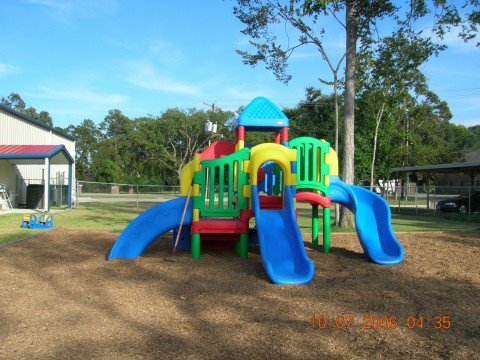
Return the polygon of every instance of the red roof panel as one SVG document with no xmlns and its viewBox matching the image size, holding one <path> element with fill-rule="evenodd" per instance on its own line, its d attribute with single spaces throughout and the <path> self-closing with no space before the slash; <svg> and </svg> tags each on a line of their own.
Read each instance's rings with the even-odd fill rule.
<svg viewBox="0 0 480 360">
<path fill-rule="evenodd" d="M 0 145 L 0 155 L 45 155 L 45 156 L 59 146 L 57 145 Z"/>
</svg>

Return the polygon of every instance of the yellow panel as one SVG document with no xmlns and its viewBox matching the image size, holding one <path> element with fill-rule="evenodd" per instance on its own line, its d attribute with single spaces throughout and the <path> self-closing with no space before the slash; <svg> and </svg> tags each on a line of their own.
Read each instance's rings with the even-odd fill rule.
<svg viewBox="0 0 480 360">
<path fill-rule="evenodd" d="M 195 172 L 199 172 L 201 170 L 200 157 L 199 155 L 195 155 L 193 162 L 194 162 L 194 170 Z"/>
<path fill-rule="evenodd" d="M 192 160 L 183 167 L 181 172 L 180 187 L 180 194 L 183 196 L 188 196 L 188 193 L 193 180 L 194 170 L 194 160 Z"/>
<path fill-rule="evenodd" d="M 238 151 L 244 148 L 244 140 L 239 140 L 236 145 L 235 147 L 235 151 Z"/>
<path fill-rule="evenodd" d="M 193 187 L 191 196 L 200 196 L 200 185 L 198 184 L 193 184 Z"/>
<path fill-rule="evenodd" d="M 249 185 L 243 185 L 242 192 L 242 196 L 245 197 L 250 198 L 251 196 L 251 186 Z"/>
<path fill-rule="evenodd" d="M 324 178 L 324 185 L 329 186 L 329 175 L 325 175 Z"/>
<path fill-rule="evenodd" d="M 191 185 L 193 181 L 194 172 L 200 171 L 200 157 L 197 155 L 195 155 L 194 159 L 186 164 L 182 169 L 181 173 L 180 186 L 180 196 L 187 196 Z M 193 196 L 198 196 L 197 194 Z"/>
<path fill-rule="evenodd" d="M 242 169 L 240 169 L 244 172 L 248 172 L 248 169 L 250 162 L 249 160 L 244 160 L 242 163 Z"/>
<path fill-rule="evenodd" d="M 257 185 L 257 176 L 258 170 L 262 164 L 268 161 L 273 161 L 279 164 L 284 174 L 285 181 L 284 185 L 288 186 L 292 185 L 291 169 L 291 162 L 296 160 L 296 150 L 291 149 L 279 144 L 269 143 L 265 143 L 255 146 L 251 149 L 249 169 L 251 185 Z"/>
<path fill-rule="evenodd" d="M 291 174 L 290 177 L 291 175 L 290 185 L 296 185 L 296 181 L 297 177 L 296 174 Z"/>
<path fill-rule="evenodd" d="M 338 176 L 339 172 L 338 165 L 338 157 L 334 149 L 332 148 L 331 147 L 329 153 L 325 154 L 325 163 L 329 165 L 329 172 L 331 176 Z"/>
<path fill-rule="evenodd" d="M 193 221 L 199 221 L 199 209 L 193 209 Z"/>
</svg>

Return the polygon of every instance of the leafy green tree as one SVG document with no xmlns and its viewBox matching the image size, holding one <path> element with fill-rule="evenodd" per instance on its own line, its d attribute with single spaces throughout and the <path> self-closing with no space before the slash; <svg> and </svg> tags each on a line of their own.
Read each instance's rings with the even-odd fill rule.
<svg viewBox="0 0 480 360">
<path fill-rule="evenodd" d="M 53 121 L 50 115 L 47 111 L 41 111 L 39 114 L 34 107 L 30 107 L 26 108 L 26 104 L 19 94 L 15 93 L 11 93 L 10 95 L 5 98 L 3 96 L 1 100 L 2 103 L 15 110 L 25 114 L 50 126 L 53 126 Z"/>
<path fill-rule="evenodd" d="M 375 168 L 380 125 L 385 113 L 390 108 L 401 108 L 409 94 L 414 92 L 421 93 L 427 88 L 427 80 L 420 68 L 433 54 L 437 54 L 444 47 L 435 43 L 430 39 L 400 29 L 394 33 L 378 41 L 375 46 L 361 52 L 359 67 L 359 82 L 361 104 L 357 104 L 359 108 L 363 106 L 370 111 L 370 115 L 364 111 L 364 115 L 374 120 L 375 126 L 373 132 L 373 145 L 370 169 L 370 188 L 372 189 L 374 184 Z M 428 91 L 426 95 L 437 96 Z"/>
<path fill-rule="evenodd" d="M 323 0 L 292 0 L 288 1 L 272 0 L 236 0 L 237 4 L 234 8 L 234 14 L 247 27 L 241 32 L 251 38 L 250 43 L 254 48 L 255 52 L 238 51 L 246 64 L 255 65 L 260 61 L 265 62 L 267 69 L 272 71 L 279 80 L 286 82 L 292 77 L 286 73 L 289 57 L 299 47 L 311 45 L 318 49 L 321 57 L 326 58 L 321 35 L 325 32 L 321 22 L 330 14 L 337 20 L 344 14 L 345 22 L 339 21 L 346 35 L 345 54 L 345 83 L 343 115 L 344 127 L 343 154 L 343 180 L 350 184 L 354 181 L 355 125 L 355 103 L 357 60 L 357 44 L 359 40 L 366 49 L 369 44 L 376 44 L 375 34 L 378 24 L 382 19 L 394 20 L 389 23 L 389 27 L 402 28 L 413 34 L 412 25 L 429 14 L 431 10 L 425 0 L 411 1 L 404 17 L 402 13 L 405 11 L 391 1 L 379 0 L 374 1 L 366 0 L 327 1 Z M 435 16 L 434 30 L 441 36 L 452 27 L 464 26 L 465 40 L 470 40 L 477 34 L 478 15 L 478 0 L 466 0 L 463 7 L 470 6 L 467 17 L 461 17 L 458 2 L 433 1 L 433 10 L 441 9 Z M 352 223 L 353 217 L 347 212 L 342 212 L 342 227 Z M 291 46 L 288 34 L 290 29 L 299 34 L 297 42 Z M 279 39 L 278 25 L 283 25 L 282 29 L 287 38 L 285 47 Z"/>
<path fill-rule="evenodd" d="M 69 134 L 76 137 L 76 176 L 80 179 L 90 179 L 93 169 L 93 156 L 97 151 L 98 145 L 102 135 L 95 123 L 90 119 L 86 119 L 78 126 L 71 125 L 66 129 Z"/>
<path fill-rule="evenodd" d="M 24 101 L 18 93 L 11 93 L 10 95 L 6 97 L 2 97 L 1 102 L 5 105 L 15 110 L 20 112 L 24 112 L 26 107 L 26 103 Z"/>
<path fill-rule="evenodd" d="M 476 150 L 476 151 L 480 150 L 480 125 L 476 125 L 468 128 L 469 132 L 473 134 L 473 139 L 474 137 L 472 148 L 471 150 Z"/>
<path fill-rule="evenodd" d="M 41 111 L 38 113 L 36 109 L 32 107 L 29 107 L 23 111 L 26 114 L 32 117 L 37 120 L 38 120 L 50 126 L 53 126 L 53 121 L 50 115 L 47 111 Z"/>
</svg>

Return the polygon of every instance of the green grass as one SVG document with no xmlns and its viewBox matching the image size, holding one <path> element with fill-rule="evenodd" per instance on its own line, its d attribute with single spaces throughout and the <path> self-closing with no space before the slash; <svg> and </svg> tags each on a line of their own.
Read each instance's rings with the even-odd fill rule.
<svg viewBox="0 0 480 360">
<path fill-rule="evenodd" d="M 135 202 L 98 202 L 96 203 L 83 203 L 77 208 L 64 211 L 55 214 L 54 226 L 72 229 L 99 230 L 120 233 L 131 220 L 137 216 Z M 436 218 L 430 213 L 422 212 L 418 214 L 405 212 L 392 214 L 393 231 L 408 232 L 431 231 L 471 231 L 480 230 L 480 214 L 472 214 L 472 221 L 468 221 L 465 216 L 461 216 L 457 214 L 447 214 L 437 213 Z M 18 240 L 38 233 L 42 230 L 29 230 L 20 228 L 21 214 L 0 215 L 0 244 Z M 311 233 L 311 222 L 310 217 L 311 211 L 309 206 L 302 205 L 298 210 L 299 217 L 298 222 L 302 233 Z M 138 211 L 141 212 L 157 204 L 149 202 L 142 202 Z M 332 227 L 332 232 L 351 232 L 355 229 L 347 229 Z M 320 218 L 320 232 L 323 222 Z M 332 208 L 332 220 L 335 212 Z M 319 216 L 322 217 L 322 211 Z"/>
<path fill-rule="evenodd" d="M 433 213 L 424 211 L 417 214 L 413 211 L 401 210 L 404 212 L 398 213 L 392 213 L 392 225 L 395 232 L 417 232 L 440 231 L 480 231 L 480 214 L 472 214 L 470 222 L 467 216 L 456 214 L 447 214 L 438 212 L 433 217 Z M 302 207 L 298 211 L 299 218 L 298 223 L 302 232 L 311 232 L 311 209 Z M 332 221 L 332 232 L 351 232 L 356 231 L 352 228 L 347 229 L 334 227 Z M 331 217 L 333 220 L 335 212 L 332 207 Z M 319 214 L 320 219 L 322 219 L 322 212 L 320 209 Z M 322 220 L 320 220 L 320 232 L 321 228 Z"/>
<path fill-rule="evenodd" d="M 106 202 L 104 203 L 89 203 L 81 204 L 78 208 L 67 210 L 54 214 L 54 226 L 75 229 L 103 230 L 120 233 L 124 228 L 132 219 L 136 217 L 136 203 L 118 202 Z M 0 244 L 9 242 L 24 238 L 40 232 L 43 230 L 20 229 L 21 214 L 10 214 L 0 216 L 0 229 L 2 229 L 0 236 Z M 140 203 L 139 212 L 143 211 L 156 204 L 149 203 Z"/>
</svg>

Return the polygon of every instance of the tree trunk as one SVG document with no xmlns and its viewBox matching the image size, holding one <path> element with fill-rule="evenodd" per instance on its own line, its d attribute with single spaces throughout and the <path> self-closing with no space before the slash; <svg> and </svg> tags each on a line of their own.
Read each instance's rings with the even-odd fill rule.
<svg viewBox="0 0 480 360">
<path fill-rule="evenodd" d="M 334 88 L 335 108 L 335 139 L 334 150 L 338 153 L 339 133 L 339 116 L 338 95 L 338 80 L 337 75 L 338 74 L 334 73 Z"/>
<path fill-rule="evenodd" d="M 346 0 L 346 68 L 345 85 L 344 118 L 344 134 L 343 163 L 343 181 L 348 184 L 353 184 L 354 180 L 354 152 L 355 148 L 354 139 L 355 103 L 356 62 L 356 52 L 357 28 L 358 20 L 354 0 Z M 341 227 L 353 226 L 353 218 L 352 214 L 346 207 L 342 207 L 340 223 Z"/>
<path fill-rule="evenodd" d="M 338 154 L 339 135 L 339 116 L 338 93 L 338 78 L 337 73 L 334 73 L 334 86 L 335 108 L 335 140 L 334 149 L 337 154 Z M 339 227 L 340 223 L 340 206 L 337 204 L 335 204 L 335 214 L 334 225 Z"/>
<path fill-rule="evenodd" d="M 376 119 L 376 125 L 375 129 L 374 138 L 373 150 L 371 166 L 370 183 L 370 190 L 373 190 L 374 172 L 376 156 L 377 144 L 379 126 L 382 118 L 385 106 L 385 100 L 384 100 L 378 113 Z"/>
</svg>

